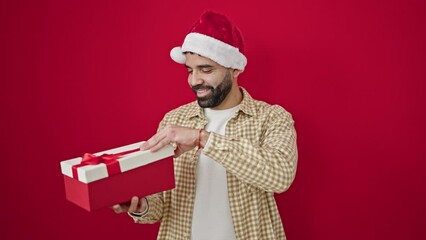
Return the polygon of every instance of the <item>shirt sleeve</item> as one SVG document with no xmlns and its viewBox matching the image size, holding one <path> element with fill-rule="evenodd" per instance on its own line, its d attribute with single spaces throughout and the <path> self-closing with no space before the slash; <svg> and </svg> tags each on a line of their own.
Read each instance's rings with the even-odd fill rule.
<svg viewBox="0 0 426 240">
<path fill-rule="evenodd" d="M 244 132 L 261 131 L 259 142 L 253 142 L 243 137 L 229 136 L 225 136 L 210 132 L 208 148 L 203 149 L 203 153 L 219 163 L 231 174 L 237 177 L 240 181 L 267 192 L 273 192 L 280 193 L 286 191 L 293 181 L 295 176 L 298 156 L 297 152 L 296 133 L 292 116 L 280 106 L 274 105 L 264 114 L 268 114 L 266 121 L 259 125 L 247 125 L 243 130 Z M 262 128 L 258 128 L 261 124 Z"/>
<path fill-rule="evenodd" d="M 163 212 L 163 200 L 162 193 L 158 193 L 158 194 L 151 195 L 146 197 L 147 202 L 148 206 L 148 211 L 143 216 L 137 217 L 132 217 L 135 221 L 135 223 L 139 223 L 143 224 L 150 223 L 150 224 L 155 223 L 161 220 Z"/>
</svg>

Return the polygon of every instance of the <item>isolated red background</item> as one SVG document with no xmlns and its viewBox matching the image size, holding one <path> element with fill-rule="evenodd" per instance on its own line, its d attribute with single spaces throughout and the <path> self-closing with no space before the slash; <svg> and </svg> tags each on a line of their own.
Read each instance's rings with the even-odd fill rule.
<svg viewBox="0 0 426 240">
<path fill-rule="evenodd" d="M 325 239 L 426 239 L 425 217 L 426 213 L 426 133 L 425 54 L 426 31 L 425 2 L 410 0 L 365 0 L 361 1 L 321 0 L 283 1 L 262 0 L 257 3 L 242 1 L 55 1 L 5 0 L 1 6 L 1 127 L 1 239 L 154 239 L 159 225 L 136 225 L 126 215 L 116 215 L 108 209 L 88 213 L 65 200 L 62 177 L 58 162 L 89 152 L 95 152 L 147 139 L 155 132 L 159 121 L 167 111 L 195 99 L 186 82 L 186 70 L 169 59 L 169 49 L 180 44 L 192 24 L 206 8 L 225 13 L 241 28 L 246 41 L 247 69 L 240 77 L 240 82 L 255 98 L 282 105 L 293 114 L 296 123 L 300 156 L 296 180 L 288 192 L 276 196 L 288 238 L 294 240 Z M 145 183 L 128 183 L 143 187 Z"/>
</svg>

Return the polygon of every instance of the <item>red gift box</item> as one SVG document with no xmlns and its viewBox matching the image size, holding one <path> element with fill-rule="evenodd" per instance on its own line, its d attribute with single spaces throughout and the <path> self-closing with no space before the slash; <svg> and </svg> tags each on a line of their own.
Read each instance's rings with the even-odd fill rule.
<svg viewBox="0 0 426 240">
<path fill-rule="evenodd" d="M 61 162 L 61 169 L 64 176 L 66 199 L 87 210 L 91 211 L 105 207 L 109 207 L 119 203 L 127 202 L 134 196 L 141 197 L 175 188 L 173 159 L 174 151 L 172 146 L 168 145 L 156 152 L 142 151 L 138 149 L 142 142 L 93 154 L 85 154 L 85 156 L 64 161 Z"/>
</svg>

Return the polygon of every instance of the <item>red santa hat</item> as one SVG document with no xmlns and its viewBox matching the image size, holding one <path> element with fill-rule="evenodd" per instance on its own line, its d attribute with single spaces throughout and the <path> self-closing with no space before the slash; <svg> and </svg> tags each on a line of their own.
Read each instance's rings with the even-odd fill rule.
<svg viewBox="0 0 426 240">
<path fill-rule="evenodd" d="M 194 25 L 189 33 L 186 37 L 181 47 L 176 47 L 171 50 L 170 55 L 175 62 L 182 64 L 186 62 L 185 52 L 192 52 L 208 58 L 225 67 L 236 69 L 243 71 L 247 63 L 247 60 L 244 54 L 244 46 L 242 36 L 240 32 L 236 26 L 233 26 L 226 16 L 210 11 L 206 11 Z"/>
</svg>

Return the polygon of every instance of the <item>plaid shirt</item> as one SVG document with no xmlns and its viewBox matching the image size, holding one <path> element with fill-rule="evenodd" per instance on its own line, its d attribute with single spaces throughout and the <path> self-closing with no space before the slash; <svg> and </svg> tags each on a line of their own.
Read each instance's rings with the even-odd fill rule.
<svg viewBox="0 0 426 240">
<path fill-rule="evenodd" d="M 238 239 L 286 239 L 280 217 L 274 197 L 274 193 L 281 193 L 288 189 L 294 179 L 297 165 L 297 157 L 296 134 L 291 114 L 278 105 L 271 105 L 254 99 L 242 88 L 243 99 L 237 112 L 227 123 L 225 137 L 212 132 L 209 137 L 209 147 L 203 150 L 204 154 L 221 164 L 227 171 L 228 192 L 234 229 Z M 198 149 L 194 149 L 175 158 L 175 177 L 176 185 L 175 189 L 152 195 L 147 197 L 149 209 L 145 215 L 135 222 L 142 223 L 152 223 L 161 221 L 158 239 L 168 239 L 173 240 L 190 239 L 192 215 L 195 196 L 195 175 L 198 158 L 193 156 Z M 198 106 L 197 102 L 192 102 L 167 113 L 160 124 L 160 129 L 171 124 L 197 129 L 204 128 L 207 122 L 202 109 Z"/>
</svg>

